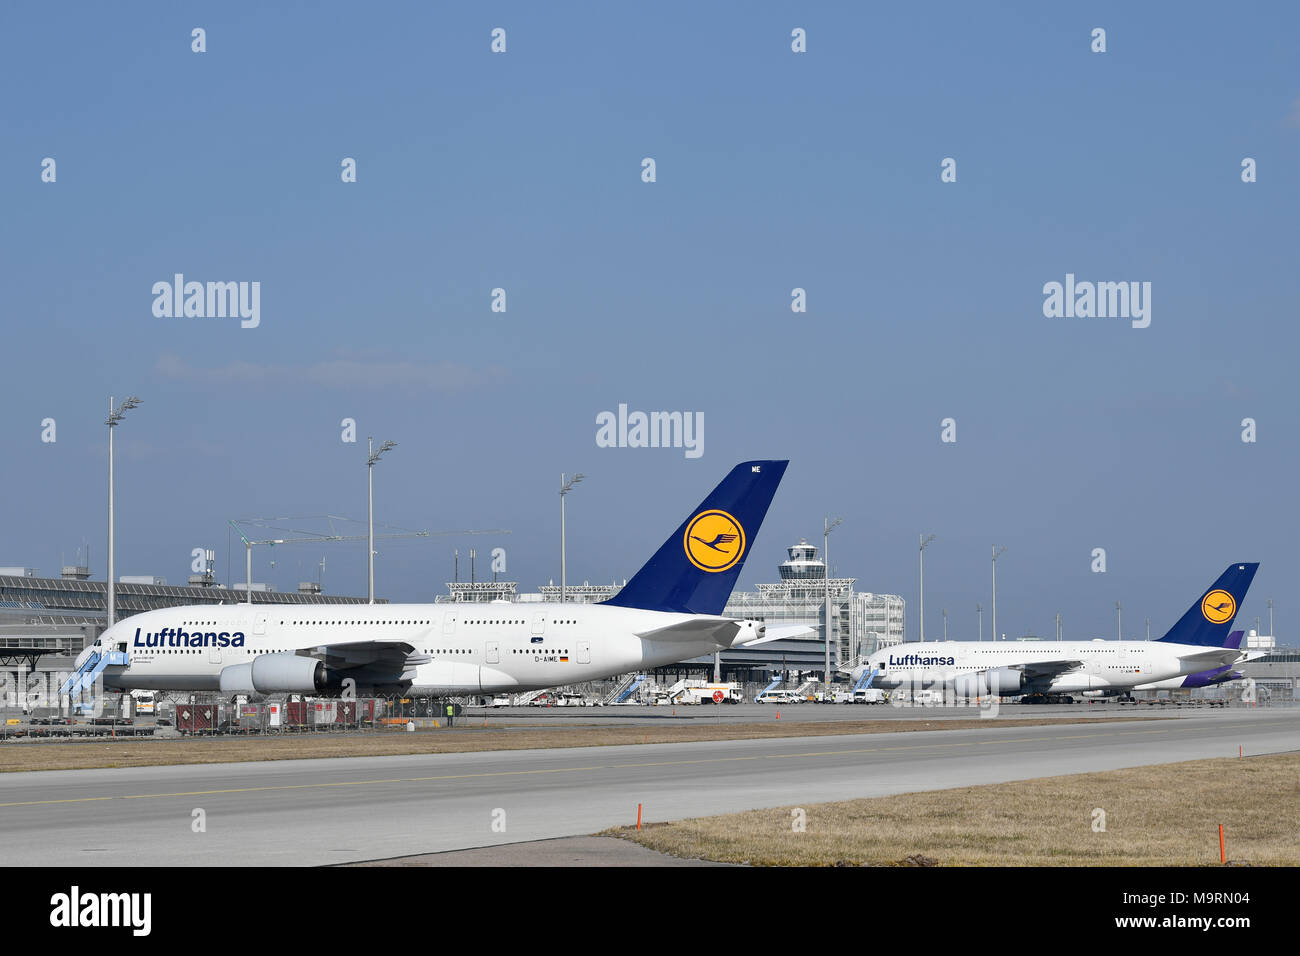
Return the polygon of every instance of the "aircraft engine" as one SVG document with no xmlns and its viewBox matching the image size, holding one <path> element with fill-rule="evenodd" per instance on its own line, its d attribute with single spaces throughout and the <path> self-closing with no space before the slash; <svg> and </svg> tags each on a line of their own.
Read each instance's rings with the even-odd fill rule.
<svg viewBox="0 0 1300 956">
<path fill-rule="evenodd" d="M 259 656 L 251 662 L 223 668 L 220 675 L 220 688 L 223 693 L 292 693 L 315 694 L 330 688 L 332 676 L 321 660 L 289 653 L 279 653 Z"/>
<path fill-rule="evenodd" d="M 961 674 L 954 680 L 954 691 L 958 697 L 1007 696 L 1020 694 L 1024 686 L 1024 676 L 1022 671 L 1014 668 L 1002 667 L 971 674 Z"/>
</svg>

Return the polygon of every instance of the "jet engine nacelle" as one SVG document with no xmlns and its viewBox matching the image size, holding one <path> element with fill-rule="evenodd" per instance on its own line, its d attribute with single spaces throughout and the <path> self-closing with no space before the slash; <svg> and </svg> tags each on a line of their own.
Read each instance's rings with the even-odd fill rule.
<svg viewBox="0 0 1300 956">
<path fill-rule="evenodd" d="M 220 690 L 224 693 L 294 693 L 315 694 L 328 689 L 330 676 L 323 662 L 313 658 L 287 653 L 261 655 L 249 663 L 227 666 L 220 673 Z"/>
<path fill-rule="evenodd" d="M 1023 672 L 1014 668 L 1002 667 L 976 673 L 958 675 L 954 682 L 954 690 L 957 697 L 1012 696 L 1020 694 L 1025 684 Z"/>
</svg>

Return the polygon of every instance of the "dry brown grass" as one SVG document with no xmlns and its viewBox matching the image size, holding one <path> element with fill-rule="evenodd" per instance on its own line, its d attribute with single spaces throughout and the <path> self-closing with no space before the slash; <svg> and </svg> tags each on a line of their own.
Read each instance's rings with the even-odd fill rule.
<svg viewBox="0 0 1300 956">
<path fill-rule="evenodd" d="M 1256 865 L 1295 865 L 1300 863 L 1300 841 L 1295 822 L 1300 816 L 1300 753 L 1244 758 L 1223 758 L 806 806 L 806 832 L 793 832 L 792 807 L 693 819 L 606 832 L 676 856 L 759 865 L 1053 865 L 1186 866 L 1219 864 L 1218 824 L 1224 823 L 1228 860 Z M 1105 832 L 1093 831 L 1094 808 L 1105 810 Z"/>
<path fill-rule="evenodd" d="M 464 752 L 770 738 L 836 736 L 850 734 L 1055 725 L 1073 723 L 1069 718 L 890 720 L 811 722 L 778 721 L 738 724 L 692 724 L 649 727 L 566 724 L 564 728 L 515 725 L 509 728 L 477 718 L 461 718 L 455 728 L 409 733 L 395 730 L 344 736 L 303 735 L 164 739 L 105 739 L 83 742 L 12 742 L 0 745 L 0 772 L 218 763 L 247 761 Z"/>
</svg>

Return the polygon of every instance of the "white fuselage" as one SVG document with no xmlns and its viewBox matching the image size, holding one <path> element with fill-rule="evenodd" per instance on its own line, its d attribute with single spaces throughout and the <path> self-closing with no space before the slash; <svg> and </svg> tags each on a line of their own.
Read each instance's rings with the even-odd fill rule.
<svg viewBox="0 0 1300 956">
<path fill-rule="evenodd" d="M 1206 670 L 1210 665 L 1203 661 L 1184 661 L 1183 655 L 1202 654 L 1211 648 L 1162 642 L 1096 640 L 1087 641 L 997 642 L 950 641 L 900 644 L 871 654 L 864 667 L 877 672 L 870 685 L 888 690 L 901 687 L 925 688 L 950 686 L 962 675 L 975 675 L 986 671 L 1059 661 L 1079 661 L 1082 665 L 1023 692 L 1063 693 L 1107 689 L 1124 689 Z"/>
<path fill-rule="evenodd" d="M 719 646 L 705 631 L 688 639 L 653 640 L 636 634 L 696 620 L 723 622 L 722 618 L 590 604 L 477 604 L 277 605 L 212 605 L 183 607 L 139 613 L 118 623 L 78 659 L 78 665 L 94 650 L 126 651 L 127 664 L 106 669 L 105 684 L 121 689 L 218 690 L 223 668 L 250 663 L 263 654 L 325 655 L 357 643 L 407 645 L 410 654 L 396 649 L 396 658 L 410 663 L 387 670 L 394 675 L 405 673 L 404 690 L 446 695 L 510 693 L 598 679 L 713 653 Z M 740 633 L 750 638 L 761 632 L 761 626 L 742 621 Z"/>
</svg>

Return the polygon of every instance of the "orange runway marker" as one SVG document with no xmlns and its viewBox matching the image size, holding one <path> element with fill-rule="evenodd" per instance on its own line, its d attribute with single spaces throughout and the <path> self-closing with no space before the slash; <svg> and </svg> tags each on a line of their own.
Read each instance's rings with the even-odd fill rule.
<svg viewBox="0 0 1300 956">
<path fill-rule="evenodd" d="M 1224 832 L 1223 825 L 1219 823 L 1219 835 L 1220 845 L 1221 863 L 1226 863 L 1226 854 L 1224 838 Z"/>
<path fill-rule="evenodd" d="M 641 829 L 642 811 L 642 804 L 638 803 L 637 826 L 638 831 Z"/>
</svg>

